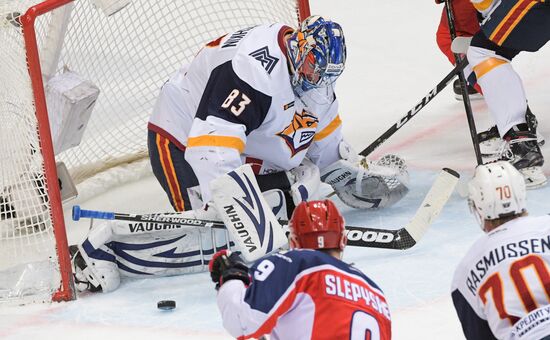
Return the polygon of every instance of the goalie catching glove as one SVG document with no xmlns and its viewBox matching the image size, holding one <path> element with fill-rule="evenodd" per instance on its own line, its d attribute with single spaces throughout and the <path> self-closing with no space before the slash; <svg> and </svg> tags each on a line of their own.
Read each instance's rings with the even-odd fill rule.
<svg viewBox="0 0 550 340">
<path fill-rule="evenodd" d="M 216 291 L 226 282 L 230 280 L 241 280 L 247 287 L 250 282 L 250 278 L 248 274 L 248 268 L 244 263 L 238 252 L 233 252 L 226 250 L 221 250 L 214 254 L 209 264 L 209 269 L 212 281 L 216 284 Z"/>
<path fill-rule="evenodd" d="M 408 193 L 409 177 L 404 160 L 398 156 L 389 154 L 382 156 L 378 161 L 369 161 L 363 157 L 358 157 L 347 143 L 341 141 L 340 148 L 340 155 L 342 159 L 321 170 L 321 181 L 330 184 L 342 202 L 351 207 L 359 209 L 373 209 L 392 206 Z"/>
</svg>

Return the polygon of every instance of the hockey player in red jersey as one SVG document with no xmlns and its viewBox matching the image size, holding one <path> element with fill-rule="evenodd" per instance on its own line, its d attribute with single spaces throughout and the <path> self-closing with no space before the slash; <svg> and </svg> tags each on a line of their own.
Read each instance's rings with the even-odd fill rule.
<svg viewBox="0 0 550 340">
<path fill-rule="evenodd" d="M 478 219 L 485 234 L 472 246 L 455 271 L 452 287 L 452 298 L 465 335 L 468 340 L 514 339 L 546 339 L 550 334 L 550 216 L 531 217 L 527 216 L 525 183 L 520 173 L 509 162 L 499 162 L 478 166 L 469 185 L 469 201 L 471 209 Z"/>
<path fill-rule="evenodd" d="M 209 264 L 212 279 L 216 284 L 218 306 L 222 316 L 224 326 L 231 335 L 239 339 L 257 338 L 269 334 L 271 339 L 364 339 L 375 340 L 391 338 L 391 322 L 389 309 L 383 293 L 377 285 L 359 270 L 341 260 L 346 241 L 343 218 L 331 200 L 303 202 L 296 207 L 290 222 L 290 251 L 274 254 L 259 260 L 248 270 L 237 253 L 217 252 Z"/>
<path fill-rule="evenodd" d="M 477 11 L 469 0 L 453 0 L 452 4 L 455 22 L 456 35 L 460 37 L 473 37 L 480 29 Z M 439 25 L 436 34 L 436 41 L 438 46 L 443 53 L 454 66 L 455 58 L 451 48 L 452 41 L 445 7 L 443 8 Z M 468 91 L 471 99 L 481 98 L 479 85 L 475 84 L 468 85 Z M 457 99 L 462 100 L 460 85 L 457 78 L 453 84 L 453 90 Z M 472 70 L 470 67 L 467 67 L 465 73 L 467 79 Z M 445 2 L 442 0 L 434 0 L 439 4 Z"/>
</svg>

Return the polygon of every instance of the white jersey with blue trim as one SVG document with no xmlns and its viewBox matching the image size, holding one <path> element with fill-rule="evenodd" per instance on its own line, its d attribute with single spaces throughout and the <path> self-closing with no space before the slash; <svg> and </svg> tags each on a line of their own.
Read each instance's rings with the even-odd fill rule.
<svg viewBox="0 0 550 340">
<path fill-rule="evenodd" d="M 453 301 L 467 339 L 541 339 L 539 331 L 550 336 L 550 307 L 550 292 L 550 216 L 532 217 L 527 216 L 514 219 L 502 225 L 483 236 L 473 245 L 457 268 L 453 279 L 452 290 Z"/>
<path fill-rule="evenodd" d="M 289 170 L 298 166 L 306 155 L 321 168 L 339 159 L 338 144 L 342 140 L 340 119 L 338 115 L 338 103 L 332 87 L 307 91 L 298 98 L 292 88 L 286 56 L 285 35 L 291 32 L 290 28 L 281 24 L 272 24 L 247 28 L 228 34 L 209 43 L 201 50 L 190 64 L 183 67 L 164 84 L 149 123 L 149 128 L 166 137 L 176 144 L 185 147 L 185 158 L 191 165 L 199 181 L 204 198 L 209 199 L 208 183 L 213 179 L 236 168 L 246 162 L 253 163 L 255 171 L 260 174 Z"/>
<path fill-rule="evenodd" d="M 140 222 L 118 221 L 108 221 L 94 225 L 80 247 L 84 257 L 88 259 L 110 262 L 117 267 L 121 276 L 138 277 L 165 276 L 180 275 L 205 271 L 212 256 L 215 252 L 233 245 L 226 230 L 197 227 Z"/>
<path fill-rule="evenodd" d="M 240 339 L 257 338 L 268 333 L 271 339 L 366 339 L 378 340 L 391 338 L 391 325 L 389 308 L 383 293 L 376 284 L 356 268 L 320 251 L 308 250 L 293 250 L 288 252 L 275 254 L 257 261 L 250 271 L 252 283 L 247 287 L 239 280 L 229 280 L 220 287 L 217 298 L 218 306 L 221 312 L 224 326 L 231 335 Z"/>
</svg>

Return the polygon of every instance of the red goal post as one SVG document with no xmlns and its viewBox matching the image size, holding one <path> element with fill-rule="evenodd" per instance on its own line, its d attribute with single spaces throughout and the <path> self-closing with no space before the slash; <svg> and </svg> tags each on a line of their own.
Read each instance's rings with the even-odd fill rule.
<svg viewBox="0 0 550 340">
<path fill-rule="evenodd" d="M 53 0 L 40 2 L 31 0 L 14 0 L 0 6 L 0 43 L 6 52 L 0 59 L 0 118 L 3 122 L 0 126 L 0 182 L 0 293 L 0 305 L 7 301 L 25 302 L 70 300 L 76 298 L 73 287 L 62 200 L 59 188 L 56 162 L 65 161 L 73 179 L 79 183 L 103 170 L 128 162 L 146 158 L 145 124 L 159 89 L 163 82 L 185 62 L 190 60 L 201 45 L 227 32 L 250 25 L 280 21 L 295 27 L 299 21 L 310 15 L 309 0 L 192 0 L 183 2 L 163 0 Z M 52 118 L 58 112 L 49 112 L 45 87 L 51 79 L 68 68 L 98 86 L 99 95 L 80 145 L 56 153 L 51 130 Z M 127 6 L 109 17 L 96 8 L 99 2 L 126 2 Z M 53 31 L 62 40 L 51 43 Z M 66 8 L 64 16 L 54 14 Z M 120 65 L 131 65 L 127 71 Z M 22 278 L 30 279 L 21 286 Z"/>
</svg>

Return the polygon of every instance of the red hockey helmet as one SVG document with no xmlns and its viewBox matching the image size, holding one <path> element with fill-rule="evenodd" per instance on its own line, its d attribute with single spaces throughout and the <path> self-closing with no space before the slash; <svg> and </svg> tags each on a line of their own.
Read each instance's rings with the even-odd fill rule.
<svg viewBox="0 0 550 340">
<path fill-rule="evenodd" d="M 293 213 L 289 224 L 290 232 L 290 248 L 319 249 L 338 249 L 343 250 L 347 240 L 344 231 L 344 219 L 332 201 L 328 200 L 317 200 L 319 201 L 302 202 L 296 207 Z"/>
</svg>

